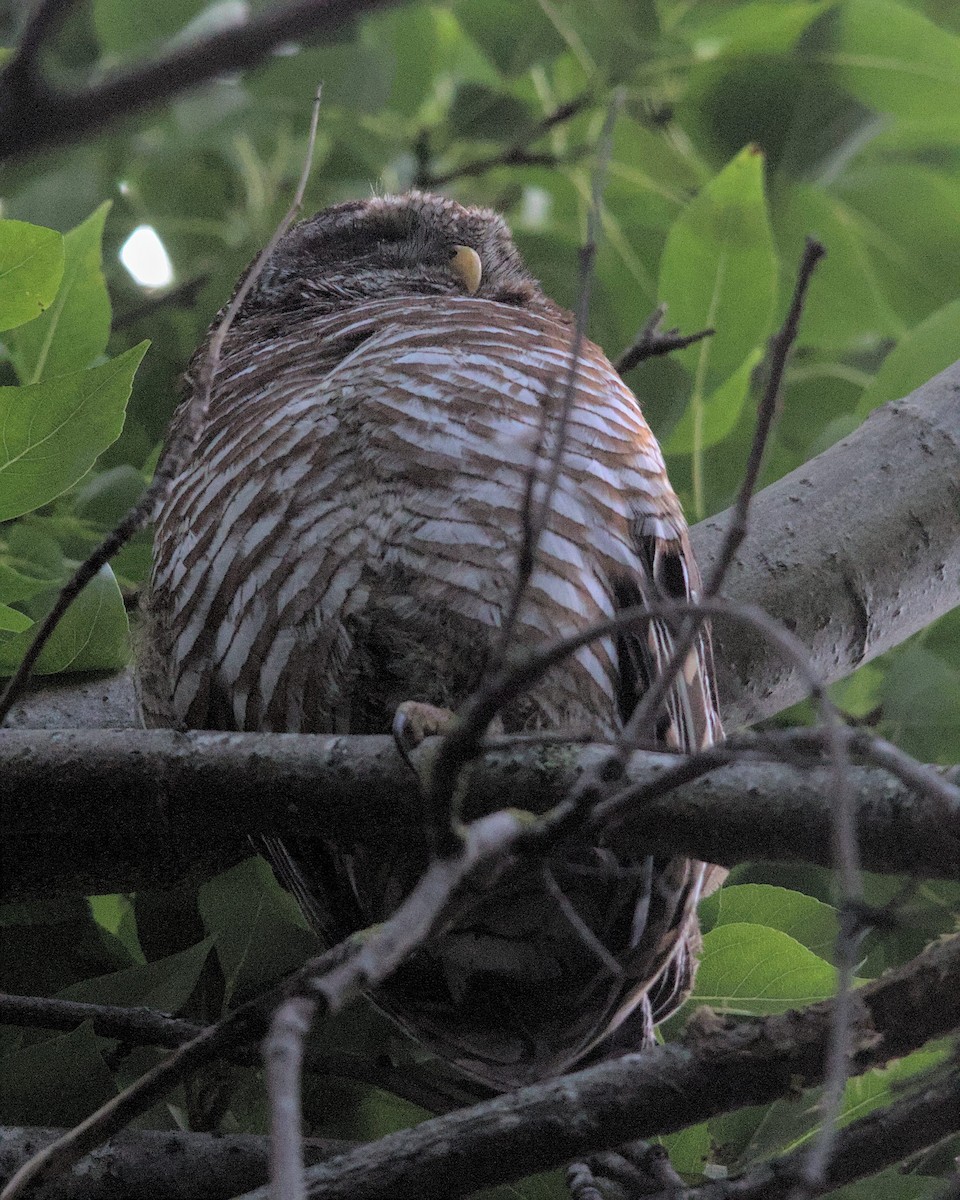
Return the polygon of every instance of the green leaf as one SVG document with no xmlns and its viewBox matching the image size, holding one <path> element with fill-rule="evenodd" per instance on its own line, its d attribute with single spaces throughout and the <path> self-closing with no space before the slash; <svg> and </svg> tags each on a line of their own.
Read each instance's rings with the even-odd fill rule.
<svg viewBox="0 0 960 1200">
<path fill-rule="evenodd" d="M 779 1013 L 831 997 L 836 991 L 836 973 L 833 966 L 781 931 L 754 924 L 735 923 L 720 926 L 705 935 L 702 956 L 690 1004 L 706 1004 L 723 1013 L 761 1015 Z"/>
<path fill-rule="evenodd" d="M 763 350 L 759 346 L 750 352 L 739 368 L 708 397 L 703 402 L 699 443 L 696 435 L 694 409 L 689 407 L 662 447 L 667 454 L 691 453 L 698 444 L 703 450 L 720 442 L 730 434 L 737 424 L 750 391 L 750 383 L 754 370 L 763 358 Z"/>
<path fill-rule="evenodd" d="M 33 623 L 30 618 L 18 611 L 4 604 L 0 604 L 0 631 L 19 633 L 31 627 Z"/>
<path fill-rule="evenodd" d="M 100 1040 L 92 1033 L 92 1023 L 87 1022 L 72 1032 L 40 1041 L 5 1055 L 0 1062 L 0 1123 L 11 1125 L 60 1126 L 72 1127 L 117 1093 L 113 1078 L 100 1052 Z"/>
<path fill-rule="evenodd" d="M 119 670 L 129 662 L 129 626 L 122 595 L 110 567 L 105 565 L 73 603 L 54 631 L 34 667 L 34 674 L 48 674 L 94 670 Z M 0 641 L 0 675 L 9 675 L 14 672 L 33 640 L 33 627 Z M 52 605 L 56 594 L 49 594 L 47 608 Z"/>
<path fill-rule="evenodd" d="M 318 940 L 308 929 L 292 896 L 278 884 L 270 868 L 262 858 L 253 857 L 214 878 L 200 889 L 198 904 L 206 930 L 217 937 L 217 953 L 226 981 L 225 1004 L 229 1005 L 232 998 L 264 987 L 299 965 L 318 950 Z"/>
<path fill-rule="evenodd" d="M 775 3 L 765 2 L 741 3 L 718 14 L 708 5 L 695 5 L 672 30 L 687 43 L 701 62 L 744 55 L 781 54 L 789 50 L 812 21 L 829 7 L 834 0 L 822 0 L 812 3 L 803 0 L 797 3 Z"/>
<path fill-rule="evenodd" d="M 64 270 L 63 236 L 53 230 L 15 220 L 0 220 L 0 330 L 11 329 L 35 320 L 54 301 Z"/>
<path fill-rule="evenodd" d="M 504 92 L 496 90 L 480 83 L 466 82 L 458 88 L 448 114 L 448 121 L 455 135 L 465 138 L 504 140 L 514 141 L 522 137 L 523 133 L 533 122 L 531 112 L 523 102 Z"/>
<path fill-rule="evenodd" d="M 701 927 L 705 933 L 722 926 L 741 923 L 761 925 L 787 934 L 809 950 L 826 959 L 832 955 L 839 931 L 836 910 L 831 906 L 803 893 L 765 884 L 744 884 L 722 888 L 704 901 L 699 908 Z"/>
<path fill-rule="evenodd" d="M 11 336 L 8 343 L 11 357 L 21 382 L 31 384 L 84 368 L 105 351 L 110 331 L 111 307 L 101 266 L 101 248 L 104 224 L 111 202 L 105 202 L 86 220 L 65 235 L 63 240 L 65 257 L 63 276 L 55 300 L 40 318 Z"/>
<path fill-rule="evenodd" d="M 99 367 L 30 385 L 0 388 L 0 424 L 5 434 L 0 453 L 0 520 L 7 520 L 30 511 L 55 498 L 83 476 L 103 450 L 119 436 L 135 372 L 149 344 L 144 342 Z"/>
<path fill-rule="evenodd" d="M 680 359 L 701 376 L 705 386 L 716 386 L 740 369 L 750 351 L 763 344 L 772 326 L 777 286 L 777 259 L 769 222 L 763 184 L 763 154 L 755 147 L 746 147 L 686 207 L 669 231 L 660 266 L 659 296 L 667 304 L 670 323 L 686 331 L 715 327 L 717 334 L 680 353 Z"/>
<path fill-rule="evenodd" d="M 139 940 L 135 911 L 130 898 L 122 893 L 88 897 L 91 912 L 99 927 L 111 937 L 120 942 L 130 957 L 131 963 L 144 963 L 145 959 Z"/>
<path fill-rule="evenodd" d="M 901 398 L 960 358 L 960 300 L 954 300 L 944 306 L 906 334 L 886 358 L 872 381 L 862 394 L 857 409 L 858 414 L 863 416 L 887 401 Z"/>
<path fill-rule="evenodd" d="M 938 119 L 960 116 L 960 38 L 939 27 L 919 12 L 890 0 L 847 0 L 836 9 L 833 50 L 826 57 L 835 67 L 841 80 L 853 94 L 882 112 L 888 112 L 905 119 L 923 121 L 935 114 Z"/>
<path fill-rule="evenodd" d="M 461 26 L 499 70 L 509 76 L 519 75 L 535 64 L 557 55 L 564 50 L 564 41 L 540 6 L 515 4 L 512 0 L 459 0 L 454 10 Z"/>
<path fill-rule="evenodd" d="M 208 937 L 188 949 L 153 962 L 138 964 L 120 971 L 79 982 L 64 989 L 58 993 L 59 998 L 73 1001 L 131 1007 L 141 1006 L 172 1014 L 180 1010 L 194 991 L 215 939 Z"/>
<path fill-rule="evenodd" d="M 164 0 L 163 4 L 133 4 L 128 0 L 95 0 L 93 7 L 94 27 L 104 52 L 111 54 L 123 55 L 145 44 L 172 37 L 207 6 L 207 0 Z"/>
</svg>

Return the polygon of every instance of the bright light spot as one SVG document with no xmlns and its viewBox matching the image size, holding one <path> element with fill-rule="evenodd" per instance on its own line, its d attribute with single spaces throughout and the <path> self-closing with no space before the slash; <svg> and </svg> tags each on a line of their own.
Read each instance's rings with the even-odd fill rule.
<svg viewBox="0 0 960 1200">
<path fill-rule="evenodd" d="M 121 248 L 119 257 L 122 263 L 136 282 L 144 287 L 157 288 L 167 286 L 173 281 L 174 275 L 172 264 L 162 243 L 156 232 L 151 226 L 141 225 L 132 232 Z"/>
</svg>

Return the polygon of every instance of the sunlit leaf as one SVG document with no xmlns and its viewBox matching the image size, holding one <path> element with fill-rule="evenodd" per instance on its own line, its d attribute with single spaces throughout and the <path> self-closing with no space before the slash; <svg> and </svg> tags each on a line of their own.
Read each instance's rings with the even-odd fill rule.
<svg viewBox="0 0 960 1200">
<path fill-rule="evenodd" d="M 52 303 L 59 287 L 64 268 L 63 238 L 56 231 L 20 221 L 0 220 L 0 330 L 11 329 L 33 321 Z"/>
<path fill-rule="evenodd" d="M 713 388 L 741 369 L 748 354 L 763 343 L 772 326 L 777 283 L 777 259 L 769 223 L 763 184 L 763 155 L 754 147 L 746 148 L 690 202 L 669 231 L 661 262 L 659 288 L 660 299 L 668 304 L 670 323 L 690 332 L 713 326 L 717 334 L 677 355 L 692 372 L 701 372 L 706 386 Z"/>
<path fill-rule="evenodd" d="M 751 378 L 755 369 L 763 357 L 763 350 L 759 346 L 749 353 L 740 367 L 709 396 L 703 402 L 701 427 L 699 445 L 705 449 L 723 440 L 735 427 L 742 413 L 745 400 L 749 394 Z M 689 407 L 662 447 L 667 454 L 690 453 L 698 443 L 696 435 L 694 413 Z"/>
<path fill-rule="evenodd" d="M 706 932 L 724 925 L 743 923 L 762 925 L 785 933 L 822 958 L 829 959 L 834 951 L 839 929 L 836 911 L 833 907 L 802 893 L 768 885 L 747 884 L 722 888 L 704 901 L 699 908 L 701 927 Z"/>
<path fill-rule="evenodd" d="M 0 521 L 31 511 L 61 494 L 87 471 L 100 453 L 119 436 L 134 375 L 149 343 L 144 342 L 103 365 L 30 385 L 0 388 L 0 422 L 5 434 L 0 450 Z"/>
<path fill-rule="evenodd" d="M 66 234 L 63 240 L 65 261 L 62 279 L 54 301 L 40 318 L 12 334 L 8 340 L 11 357 L 21 382 L 30 384 L 76 371 L 87 366 L 105 350 L 110 331 L 111 307 L 101 267 L 101 247 L 104 223 L 111 206 L 109 202 L 103 204 L 84 222 Z"/>
</svg>

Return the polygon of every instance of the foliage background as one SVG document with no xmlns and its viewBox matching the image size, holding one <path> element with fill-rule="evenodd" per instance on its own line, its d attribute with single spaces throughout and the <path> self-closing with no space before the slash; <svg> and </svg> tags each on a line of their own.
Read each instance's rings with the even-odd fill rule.
<svg viewBox="0 0 960 1200">
<path fill-rule="evenodd" d="M 342 199 L 422 185 L 505 212 L 530 265 L 556 300 L 572 304 L 598 133 L 614 86 L 625 89 L 605 190 L 590 321 L 591 337 L 616 356 L 661 299 L 684 332 L 715 324 L 717 337 L 630 375 L 692 521 L 728 505 L 744 464 L 764 343 L 783 315 L 805 233 L 816 233 L 830 252 L 814 281 L 764 477 L 776 479 L 852 430 L 874 406 L 903 394 L 960 357 L 960 9 L 948 0 L 522 0 L 406 4 L 361 20 L 334 44 L 286 48 L 257 73 L 219 81 L 94 140 L 5 169 L 0 185 L 0 350 L 0 667 L 9 671 L 57 582 L 120 516 L 149 478 L 187 359 L 242 268 L 272 232 L 294 189 L 316 82 L 324 81 L 320 136 L 305 211 Z M 195 890 L 0 907 L 0 989 L 159 1008 L 209 1020 L 301 961 L 314 944 L 296 909 L 260 860 L 250 860 Z M 705 904 L 706 945 L 697 998 L 733 1012 L 773 1012 L 831 994 L 830 952 L 836 925 L 828 872 L 759 865 L 737 869 L 730 888 Z M 960 760 L 960 617 L 955 613 L 834 689 L 844 708 L 923 759 L 944 763 Z M 0 1028 L 0 1123 L 72 1124 L 156 1059 L 156 1051 L 121 1046 L 84 1028 L 63 1036 Z M 96 0 L 70 17 L 49 67 L 70 82 L 235 20 L 248 8 L 234 0 Z M 147 536 L 130 545 L 74 610 L 45 656 L 46 671 L 116 668 L 127 660 L 127 612 L 150 558 Z M 810 1138 L 818 1122 L 810 1097 L 728 1116 L 668 1139 L 677 1166 L 692 1179 L 737 1168 Z M 258 1073 L 226 1066 L 209 1072 L 150 1115 L 156 1127 L 262 1131 L 266 1114 Z M 378 1089 L 329 1077 L 312 1080 L 306 1104 L 312 1133 L 366 1138 L 418 1119 L 421 1110 Z M 960 884 L 920 884 L 901 897 L 899 926 L 871 936 L 859 974 L 868 979 L 958 924 Z M 122 242 L 141 223 L 155 228 L 173 261 L 174 285 L 158 294 L 138 287 L 117 260 Z M 418 1060 L 371 1010 L 355 1010 L 317 1036 L 329 1048 Z M 909 1199 L 932 1195 L 960 1140 L 844 1194 Z M 936 1046 L 849 1084 L 846 1120 L 888 1100 L 899 1079 L 934 1062 L 944 1049 Z M 872 901 L 900 896 L 903 880 L 869 879 Z M 23 10 L 0 10 L 0 35 L 12 46 Z M 563 1195 L 555 1178 L 523 1185 L 529 1197 Z M 572 101 L 576 113 L 545 128 L 551 114 Z"/>
</svg>

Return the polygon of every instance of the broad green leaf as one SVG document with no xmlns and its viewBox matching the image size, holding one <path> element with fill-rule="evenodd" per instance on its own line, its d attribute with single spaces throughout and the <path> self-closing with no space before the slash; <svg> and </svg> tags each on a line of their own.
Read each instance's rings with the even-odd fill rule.
<svg viewBox="0 0 960 1200">
<path fill-rule="evenodd" d="M 683 1176 L 696 1178 L 702 1174 L 704 1165 L 709 1159 L 711 1154 L 711 1139 L 708 1123 L 701 1123 L 687 1128 L 673 1134 L 664 1136 L 659 1139 L 667 1150 L 673 1167 Z"/>
<path fill-rule="evenodd" d="M 785 933 L 822 958 L 827 959 L 832 955 L 839 930 L 835 908 L 810 896 L 783 888 L 760 884 L 743 884 L 720 889 L 702 903 L 699 910 L 701 926 L 705 933 L 721 926 L 740 923 L 757 924 Z"/>
<path fill-rule="evenodd" d="M 671 323 L 688 332 L 714 327 L 717 334 L 682 352 L 679 357 L 702 381 L 704 388 L 714 388 L 740 369 L 749 353 L 764 342 L 772 326 L 777 287 L 777 258 L 770 227 L 763 185 L 763 156 L 756 147 L 748 147 L 732 160 L 687 206 L 669 231 L 661 262 L 659 286 L 660 299 L 667 303 Z"/>
<path fill-rule="evenodd" d="M 0 330 L 8 330 L 35 320 L 54 301 L 64 270 L 63 237 L 56 231 L 20 221 L 0 219 Z"/>
<path fill-rule="evenodd" d="M 960 672 L 924 646 L 915 643 L 902 648 L 890 660 L 881 690 L 884 717 L 890 724 L 888 728 L 899 745 L 922 760 L 946 763 L 956 761 L 956 747 L 960 741 Z"/>
<path fill-rule="evenodd" d="M 88 219 L 64 236 L 65 267 L 57 295 L 42 317 L 10 336 L 8 344 L 12 360 L 21 382 L 29 384 L 63 375 L 86 367 L 105 350 L 110 331 L 111 307 L 101 267 L 101 248 L 104 222 L 111 205 L 106 201 Z"/>
<path fill-rule="evenodd" d="M 110 567 L 105 565 L 73 603 L 54 631 L 34 667 L 34 674 L 49 674 L 95 670 L 119 670 L 129 662 L 129 626 L 122 595 Z M 34 631 L 29 628 L 24 632 L 0 639 L 0 675 L 13 674 L 33 639 Z M 49 598 L 48 609 L 55 596 L 51 594 Z"/>
<path fill-rule="evenodd" d="M 129 955 L 132 963 L 144 963 L 145 959 L 138 937 L 136 917 L 133 905 L 129 897 L 122 894 L 109 894 L 89 897 L 88 902 L 93 916 L 99 927 L 122 944 Z"/>
<path fill-rule="evenodd" d="M 0 561 L 0 603 L 8 604 L 26 601 L 50 587 L 50 578 L 39 578 L 33 575 L 27 574 Z"/>
<path fill-rule="evenodd" d="M 835 10 L 834 51 L 827 53 L 827 60 L 835 66 L 841 80 L 856 96 L 879 110 L 907 119 L 924 120 L 934 115 L 940 119 L 960 116 L 960 38 L 939 27 L 915 9 L 889 0 L 847 0 Z"/>
<path fill-rule="evenodd" d="M 87 1022 L 72 1032 L 39 1041 L 4 1056 L 0 1061 L 0 1123 L 10 1125 L 63 1126 L 73 1127 L 117 1093 L 113 1078 L 101 1054 L 100 1041 L 92 1032 L 92 1023 Z"/>
<path fill-rule="evenodd" d="M 708 5 L 694 5 L 681 21 L 672 28 L 691 48 L 699 61 L 705 61 L 742 55 L 781 54 L 790 49 L 804 30 L 832 4 L 833 0 L 822 0 L 812 3 L 804 1 L 795 3 L 773 3 L 765 2 L 743 3 L 717 13 Z"/>
<path fill-rule="evenodd" d="M 960 299 L 950 302 L 904 335 L 884 361 L 873 380 L 862 394 L 857 411 L 862 416 L 890 400 L 901 398 L 960 358 Z"/>
<path fill-rule="evenodd" d="M 690 1004 L 706 1004 L 723 1013 L 764 1015 L 801 1007 L 832 996 L 836 989 L 836 973 L 833 966 L 781 931 L 754 924 L 736 923 L 717 927 L 705 935 L 702 956 Z"/>
<path fill-rule="evenodd" d="M 812 279 L 799 336 L 801 344 L 818 346 L 823 350 L 839 351 L 870 337 L 875 341 L 886 336 L 899 336 L 904 332 L 903 323 L 888 301 L 873 260 L 864 222 L 857 212 L 831 193 L 810 185 L 799 184 L 789 190 L 774 214 L 778 238 L 786 262 L 798 263 L 806 234 L 812 234 L 824 244 L 828 253 Z M 784 281 L 785 291 L 792 289 L 792 278 Z"/>
<path fill-rule="evenodd" d="M 5 431 L 0 453 L 0 520 L 7 520 L 30 511 L 54 499 L 84 475 L 102 451 L 118 437 L 136 369 L 149 343 L 144 342 L 99 367 L 30 385 L 0 388 L 0 426 Z"/>
<path fill-rule="evenodd" d="M 750 391 L 750 384 L 753 373 L 763 357 L 763 350 L 758 346 L 749 353 L 739 368 L 708 397 L 703 401 L 701 418 L 697 418 L 692 407 L 688 408 L 662 447 L 667 454 L 691 453 L 698 444 L 704 450 L 720 442 L 731 433 L 740 418 L 745 401 Z M 696 427 L 697 419 L 702 421 L 698 439 Z"/>
<path fill-rule="evenodd" d="M 518 5 L 511 0 L 459 0 L 453 10 L 462 27 L 498 70 L 509 76 L 519 75 L 530 67 L 562 52 L 564 48 L 563 39 L 539 5 Z"/>
<path fill-rule="evenodd" d="M 464 138 L 501 140 L 505 138 L 516 141 L 533 123 L 532 114 L 525 104 L 505 91 L 497 90 L 480 83 L 466 82 L 458 88 L 448 114 L 451 129 L 456 136 Z"/>
<path fill-rule="evenodd" d="M 181 1009 L 192 993 L 215 940 L 212 936 L 187 949 L 154 962 L 138 964 L 117 972 L 76 983 L 58 993 L 59 998 L 81 1002 L 133 1007 L 143 1006 L 167 1013 L 175 1013 Z"/>
<path fill-rule="evenodd" d="M 225 1004 L 235 995 L 245 995 L 274 981 L 318 951 L 318 940 L 308 929 L 292 896 L 279 885 L 265 860 L 254 856 L 214 878 L 200 889 L 198 904 L 206 930 L 217 937 L 217 953 L 226 981 Z"/>
<path fill-rule="evenodd" d="M 5 604 L 0 604 L 0 631 L 18 633 L 30 628 L 33 623 L 29 617 Z"/>
<path fill-rule="evenodd" d="M 125 0 L 95 0 L 93 7 L 94 27 L 103 49 L 107 54 L 124 55 L 148 43 L 173 37 L 208 6 L 208 0 L 164 0 L 163 4 L 138 4 Z"/>
</svg>

